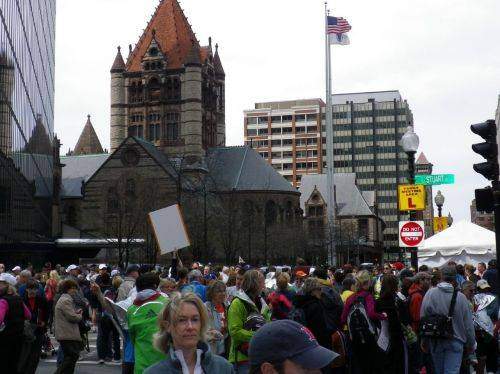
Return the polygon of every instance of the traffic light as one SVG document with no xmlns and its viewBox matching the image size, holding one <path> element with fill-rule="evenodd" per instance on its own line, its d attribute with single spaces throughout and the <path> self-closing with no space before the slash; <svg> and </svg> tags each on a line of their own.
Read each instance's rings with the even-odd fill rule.
<svg viewBox="0 0 500 374">
<path fill-rule="evenodd" d="M 494 181 L 498 180 L 499 171 L 498 158 L 497 131 L 496 125 L 494 120 L 488 120 L 485 122 L 471 125 L 471 131 L 480 136 L 486 141 L 486 142 L 474 144 L 472 146 L 473 151 L 484 157 L 487 161 L 473 165 L 473 169 L 485 177 L 486 179 Z"/>
</svg>

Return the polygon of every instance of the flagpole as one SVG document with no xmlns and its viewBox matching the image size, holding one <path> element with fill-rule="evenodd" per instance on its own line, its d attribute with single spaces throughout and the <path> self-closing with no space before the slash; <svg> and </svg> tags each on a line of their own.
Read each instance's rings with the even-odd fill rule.
<svg viewBox="0 0 500 374">
<path fill-rule="evenodd" d="M 326 65 L 326 104 L 325 113 L 326 119 L 325 123 L 326 127 L 326 144 L 327 166 L 327 206 L 329 238 L 330 246 L 329 261 L 330 265 L 338 265 L 336 264 L 335 237 L 335 228 L 334 224 L 335 220 L 334 194 L 333 191 L 334 187 L 333 178 L 334 171 L 333 164 L 333 140 L 332 107 L 331 65 L 331 48 L 329 40 L 328 27 L 328 3 L 325 1 L 325 43 Z"/>
</svg>

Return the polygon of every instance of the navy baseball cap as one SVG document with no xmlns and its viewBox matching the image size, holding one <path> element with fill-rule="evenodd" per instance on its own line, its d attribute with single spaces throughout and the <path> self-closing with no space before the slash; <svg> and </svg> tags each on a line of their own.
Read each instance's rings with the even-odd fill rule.
<svg viewBox="0 0 500 374">
<path fill-rule="evenodd" d="M 340 355 L 319 345 L 316 339 L 310 330 L 296 322 L 291 320 L 277 320 L 269 323 L 260 328 L 251 339 L 249 349 L 249 359 L 252 366 L 256 365 L 260 365 L 266 362 L 273 363 L 289 360 L 301 366 L 306 369 L 320 369 L 325 367 Z"/>
</svg>

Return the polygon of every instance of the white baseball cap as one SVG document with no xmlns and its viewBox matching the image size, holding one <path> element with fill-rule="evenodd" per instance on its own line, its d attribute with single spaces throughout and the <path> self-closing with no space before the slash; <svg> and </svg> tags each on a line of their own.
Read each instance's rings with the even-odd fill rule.
<svg viewBox="0 0 500 374">
<path fill-rule="evenodd" d="M 98 269 L 101 270 L 107 268 L 107 265 L 105 264 L 99 264 Z"/>
<path fill-rule="evenodd" d="M 68 266 L 66 270 L 67 273 L 68 271 L 68 273 L 72 270 L 78 269 L 78 266 L 73 264 L 72 264 Z"/>
<path fill-rule="evenodd" d="M 114 277 L 120 274 L 119 270 L 115 270 L 117 269 L 111 271 L 111 277 Z"/>
<path fill-rule="evenodd" d="M 7 273 L 1 273 L 0 276 L 0 281 L 8 283 L 13 286 L 15 286 L 17 283 L 16 277 L 11 274 Z"/>
<path fill-rule="evenodd" d="M 20 266 L 16 266 L 11 270 L 14 271 L 21 271 L 21 267 Z"/>
</svg>

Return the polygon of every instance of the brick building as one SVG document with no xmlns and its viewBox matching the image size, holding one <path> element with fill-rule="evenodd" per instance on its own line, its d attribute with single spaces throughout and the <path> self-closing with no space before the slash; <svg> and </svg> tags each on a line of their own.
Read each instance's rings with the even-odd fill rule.
<svg viewBox="0 0 500 374">
<path fill-rule="evenodd" d="M 183 251 L 183 259 L 232 262 L 240 256 L 251 262 L 290 261 L 296 254 L 305 255 L 300 237 L 302 221 L 298 192 L 253 150 L 247 147 L 225 147 L 224 72 L 217 47 L 200 45 L 176 0 L 162 0 L 135 48 L 131 48 L 126 62 L 119 49 L 111 70 L 111 154 L 95 154 L 101 150 L 89 119 L 80 138 L 76 154 L 62 158 L 63 233 L 66 238 L 85 238 L 91 240 L 109 240 L 119 254 L 131 244 L 142 243 L 133 260 L 141 262 L 152 262 L 155 245 L 147 218 L 147 213 L 176 203 L 180 204 L 192 242 L 191 251 Z"/>
</svg>

